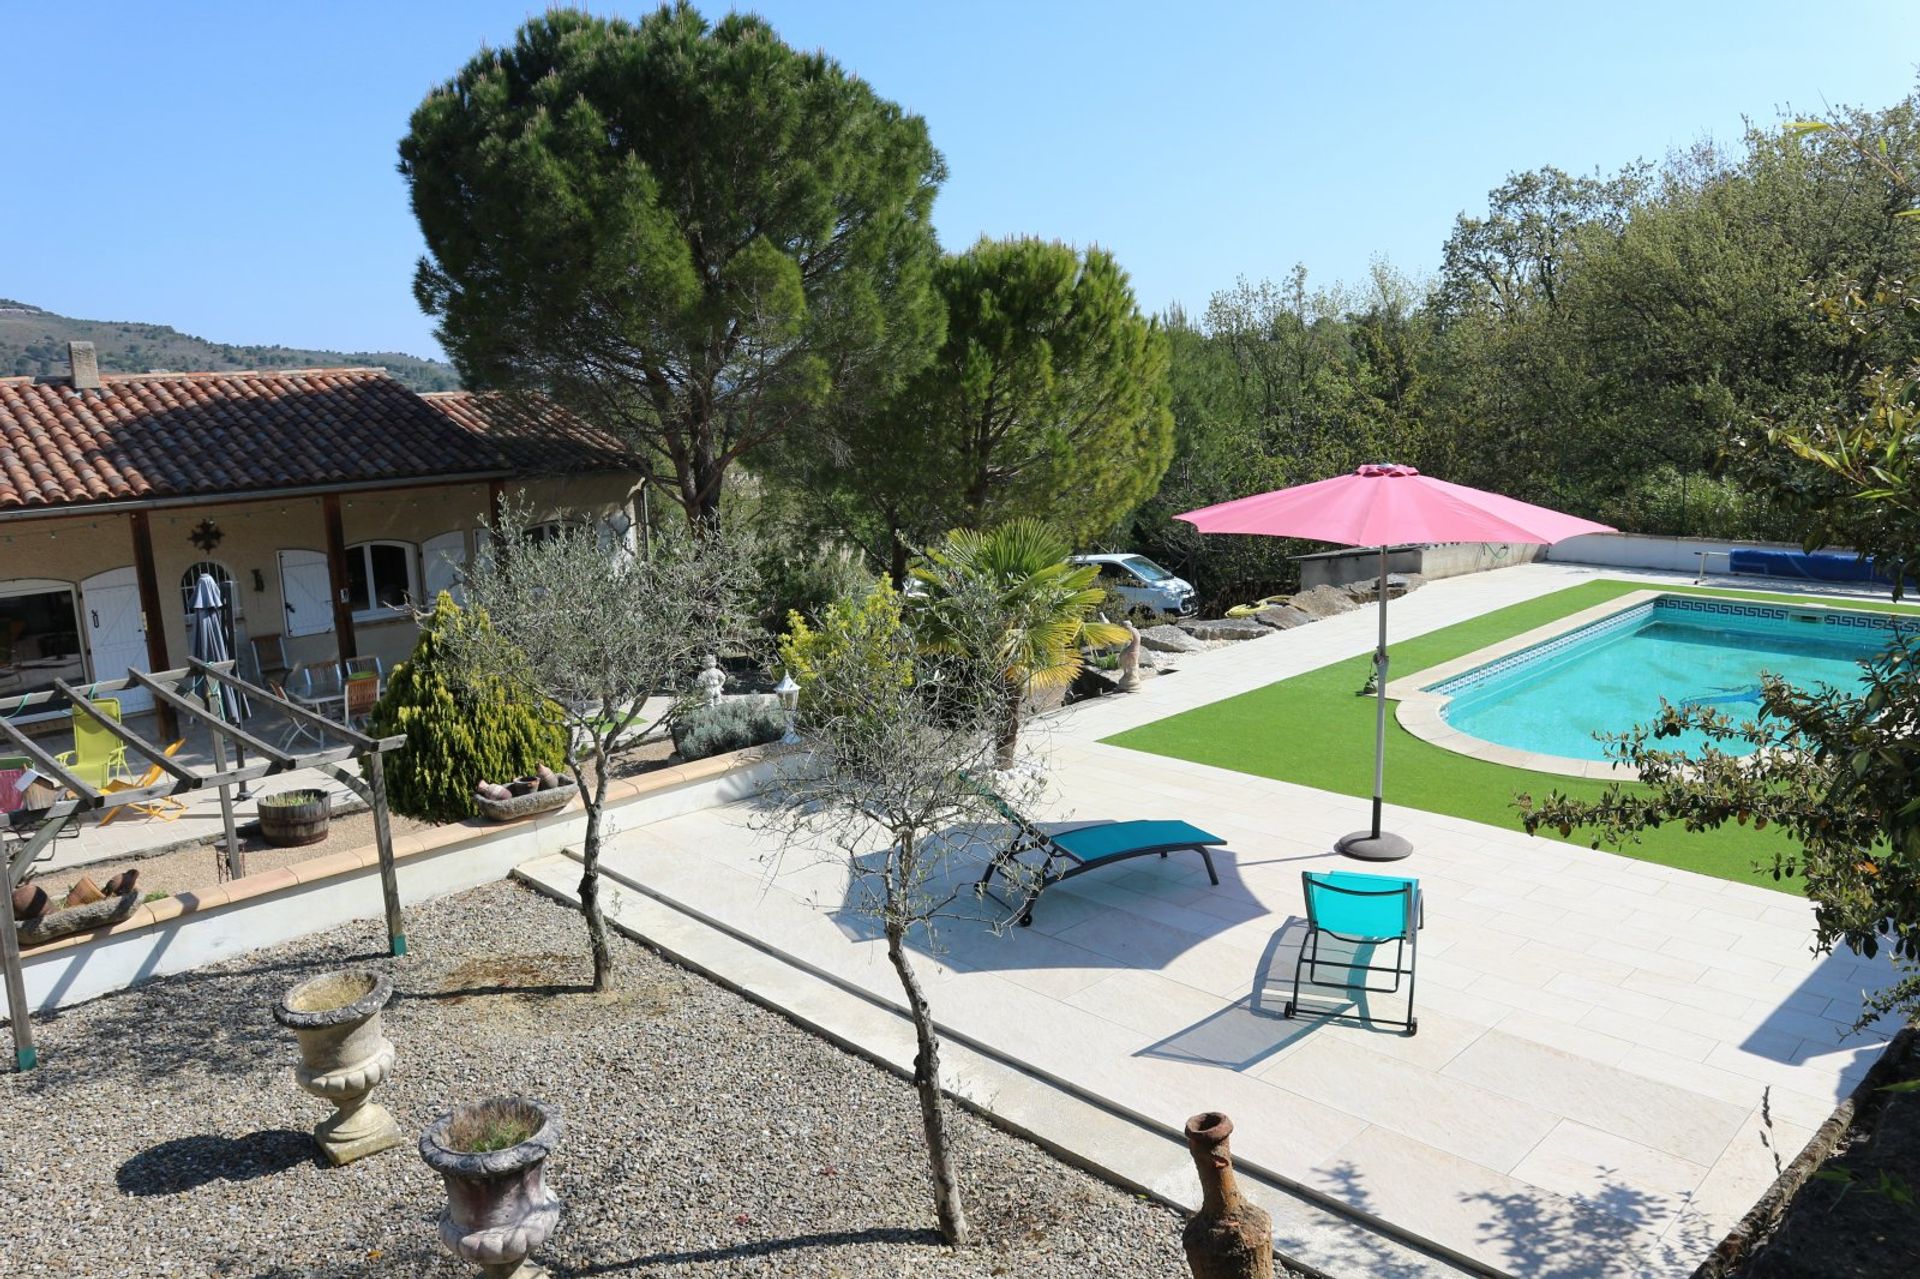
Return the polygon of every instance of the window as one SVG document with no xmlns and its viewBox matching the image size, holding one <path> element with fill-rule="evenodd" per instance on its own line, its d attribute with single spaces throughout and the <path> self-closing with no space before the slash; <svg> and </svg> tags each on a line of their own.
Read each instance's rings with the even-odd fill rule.
<svg viewBox="0 0 1920 1279">
<path fill-rule="evenodd" d="M 348 600 L 356 621 L 390 620 L 394 609 L 407 607 L 417 592 L 414 556 L 409 544 L 390 542 L 371 542 L 347 547 Z"/>
<path fill-rule="evenodd" d="M 1124 559 L 1120 562 L 1147 583 L 1156 583 L 1169 579 L 1174 575 L 1153 561 L 1143 556 L 1133 555 Z"/>
<path fill-rule="evenodd" d="M 238 595 L 232 575 L 225 566 L 216 561 L 207 560 L 195 563 L 184 572 L 180 580 L 184 616 L 189 619 L 189 633 L 199 578 L 204 575 L 211 577 L 220 594 L 222 631 L 230 656 L 234 651 L 236 643 L 235 620 L 240 614 Z"/>
<path fill-rule="evenodd" d="M 54 680 L 85 681 L 74 588 L 58 582 L 20 580 L 0 583 L 0 697 L 53 688 Z"/>
</svg>

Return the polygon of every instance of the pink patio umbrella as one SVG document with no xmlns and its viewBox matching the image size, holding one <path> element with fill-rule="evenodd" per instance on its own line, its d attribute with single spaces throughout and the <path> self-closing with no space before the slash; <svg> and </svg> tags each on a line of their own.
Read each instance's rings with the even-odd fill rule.
<svg viewBox="0 0 1920 1279">
<path fill-rule="evenodd" d="M 1290 537 L 1380 548 L 1379 635 L 1375 656 L 1376 748 L 1371 829 L 1344 836 L 1335 847 L 1345 855 L 1368 860 L 1393 860 L 1411 853 L 1409 841 L 1381 830 L 1389 657 L 1387 649 L 1388 549 L 1395 544 L 1445 542 L 1506 542 L 1548 544 L 1581 534 L 1614 531 L 1608 526 L 1489 492 L 1422 476 L 1414 467 L 1395 464 L 1368 464 L 1347 475 L 1230 501 L 1177 516 L 1204 533 L 1230 533 Z"/>
</svg>

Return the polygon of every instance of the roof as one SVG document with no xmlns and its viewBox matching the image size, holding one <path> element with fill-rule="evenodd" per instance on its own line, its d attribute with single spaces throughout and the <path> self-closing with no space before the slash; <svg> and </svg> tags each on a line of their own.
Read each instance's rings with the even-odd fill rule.
<svg viewBox="0 0 1920 1279">
<path fill-rule="evenodd" d="M 0 378 L 0 513 L 68 509 L 95 503 L 236 495 L 283 489 L 338 487 L 457 476 L 633 469 L 634 460 L 617 439 L 550 405 L 526 398 L 462 392 L 417 395 L 379 368 L 342 368 L 243 372 L 104 375 L 99 389 L 75 390 L 66 379 Z"/>
</svg>

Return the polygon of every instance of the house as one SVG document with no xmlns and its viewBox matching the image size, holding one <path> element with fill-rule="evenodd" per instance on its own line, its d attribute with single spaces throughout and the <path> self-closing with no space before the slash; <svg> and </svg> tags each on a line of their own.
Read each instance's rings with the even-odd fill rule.
<svg viewBox="0 0 1920 1279">
<path fill-rule="evenodd" d="M 212 574 L 229 602 L 229 640 L 245 671 L 254 652 L 270 652 L 287 665 L 374 655 L 389 665 L 408 654 L 417 632 L 409 608 L 448 588 L 478 549 L 480 521 L 505 497 L 528 503 L 537 522 L 571 515 L 596 520 L 607 539 L 632 539 L 639 479 L 633 456 L 614 438 L 556 409 L 474 392 L 416 394 L 377 368 L 101 375 L 90 343 L 72 343 L 69 378 L 0 378 L 0 715 L 14 694 L 183 664 L 188 653 L 187 606 L 200 573 Z M 146 693 L 120 693 L 123 715 L 149 709 Z"/>
</svg>

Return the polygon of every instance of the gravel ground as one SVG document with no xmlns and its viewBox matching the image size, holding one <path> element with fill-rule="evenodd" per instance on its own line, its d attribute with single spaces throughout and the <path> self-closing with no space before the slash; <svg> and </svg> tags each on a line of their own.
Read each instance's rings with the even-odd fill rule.
<svg viewBox="0 0 1920 1279">
<path fill-rule="evenodd" d="M 409 911 L 410 956 L 395 961 L 380 954 L 377 924 L 357 924 L 36 1019 L 42 1069 L 0 1078 L 0 1206 L 10 1276 L 467 1276 L 474 1272 L 441 1253 L 433 1231 L 444 1193 L 410 1144 L 337 1170 L 324 1166 L 308 1133 L 327 1108 L 292 1085 L 293 1038 L 271 1020 L 271 1002 L 304 975 L 350 962 L 389 968 L 399 989 L 385 1023 L 400 1055 L 395 1077 L 375 1093 L 412 1136 L 455 1101 L 516 1091 L 557 1104 L 567 1128 L 548 1179 L 567 1205 L 560 1227 L 538 1257 L 557 1275 L 1020 1276 L 1025 1279 L 1184 1277 L 1179 1215 L 1107 1185 L 964 1113 L 956 1119 L 958 1159 L 977 1246 L 955 1252 L 937 1242 L 913 1094 L 904 1082 L 616 936 L 617 990 L 593 996 L 579 916 L 520 886 L 502 882 Z"/>
</svg>

